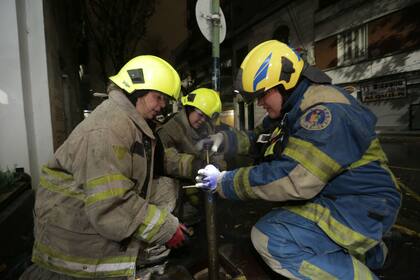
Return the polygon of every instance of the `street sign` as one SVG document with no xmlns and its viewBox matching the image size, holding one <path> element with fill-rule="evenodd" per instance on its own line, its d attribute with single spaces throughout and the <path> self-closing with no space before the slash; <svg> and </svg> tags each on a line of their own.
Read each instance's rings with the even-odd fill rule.
<svg viewBox="0 0 420 280">
<path fill-rule="evenodd" d="M 195 12 L 197 23 L 201 32 L 206 39 L 210 42 L 212 42 L 212 20 L 216 20 L 219 19 L 220 35 L 219 39 L 219 43 L 222 43 L 226 36 L 226 23 L 224 15 L 220 7 L 218 14 L 212 14 L 211 9 L 212 4 L 211 0 L 197 0 Z"/>
<path fill-rule="evenodd" d="M 380 81 L 363 84 L 360 86 L 362 103 L 363 102 L 377 101 L 393 99 L 406 97 L 406 83 L 405 79 L 395 79 L 397 80 Z"/>
</svg>

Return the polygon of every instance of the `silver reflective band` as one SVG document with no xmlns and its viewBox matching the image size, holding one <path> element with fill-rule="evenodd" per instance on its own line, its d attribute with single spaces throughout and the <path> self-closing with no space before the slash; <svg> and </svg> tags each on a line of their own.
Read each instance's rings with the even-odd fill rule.
<svg viewBox="0 0 420 280">
<path fill-rule="evenodd" d="M 49 263 L 57 267 L 61 267 L 73 271 L 81 271 L 93 273 L 98 271 L 105 272 L 110 272 L 120 270 L 135 270 L 135 262 L 115 263 L 110 263 L 94 265 L 88 264 L 79 263 L 67 261 L 42 254 L 42 255 L 38 253 L 37 256 L 42 259 L 47 263 Z"/>
<path fill-rule="evenodd" d="M 257 143 L 265 143 L 269 142 L 271 135 L 272 134 L 261 134 L 258 136 Z"/>
</svg>

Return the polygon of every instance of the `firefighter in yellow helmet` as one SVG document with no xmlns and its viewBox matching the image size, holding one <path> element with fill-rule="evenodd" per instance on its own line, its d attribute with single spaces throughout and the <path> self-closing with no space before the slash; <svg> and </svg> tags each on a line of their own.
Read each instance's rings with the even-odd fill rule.
<svg viewBox="0 0 420 280">
<path fill-rule="evenodd" d="M 196 147 L 197 142 L 214 132 L 213 121 L 217 119 L 221 111 L 222 105 L 218 92 L 208 88 L 198 88 L 187 95 L 181 98 L 183 108 L 177 112 L 164 124 L 156 131 L 162 143 L 165 151 L 164 156 L 164 171 L 165 175 L 180 179 L 181 185 L 189 185 L 193 184 L 197 170 L 205 165 L 205 159 L 204 154 L 200 149 Z M 198 206 L 199 202 L 199 197 L 194 194 L 198 191 L 191 189 L 187 191 L 188 201 L 194 206 Z M 225 163 L 222 155 L 213 155 L 211 160 L 221 167 L 225 168 Z M 189 218 L 183 219 L 186 223 L 191 224 L 198 221 L 196 215 L 190 215 L 186 214 Z M 195 212 L 187 202 L 184 213 Z"/>
<path fill-rule="evenodd" d="M 379 143 L 375 130 L 376 117 L 345 90 L 332 85 L 329 77 L 319 70 L 309 66 L 287 45 L 275 40 L 270 40 L 259 45 L 249 52 L 242 63 L 238 78 L 238 90 L 246 100 L 256 99 L 258 104 L 268 112 L 263 124 L 266 134 L 222 132 L 224 150 L 233 153 L 252 153 L 256 142 L 264 143 L 259 164 L 230 171 L 221 172 L 211 164 L 198 171 L 197 187 L 217 192 L 221 197 L 234 200 L 258 199 L 282 202 L 294 200 L 298 202 L 271 211 L 259 220 L 252 230 L 251 238 L 255 248 L 274 271 L 288 278 L 297 279 L 378 279 L 370 269 L 378 269 L 384 264 L 387 249 L 381 238 L 395 222 L 401 202 L 401 197 L 395 177 L 387 166 L 387 159 Z"/>
<path fill-rule="evenodd" d="M 204 88 L 199 88 L 182 97 L 181 101 L 183 105 L 182 109 L 174 114 L 170 119 L 156 131 L 165 149 L 164 169 L 166 175 L 181 178 L 194 179 L 198 167 L 197 164 L 202 162 L 202 152 L 196 148 L 196 143 L 213 132 L 212 121 L 217 118 L 221 111 L 221 101 L 218 93 L 212 89 Z"/>
<path fill-rule="evenodd" d="M 43 168 L 39 186 L 36 193 L 35 214 L 35 239 L 32 258 L 34 264 L 25 271 L 20 279 L 67 279 L 90 278 L 135 279 L 136 266 L 142 265 L 142 257 L 147 258 L 145 248 L 149 246 L 165 245 L 170 248 L 180 246 L 184 239 L 184 227 L 171 212 L 176 202 L 163 200 L 158 187 L 163 184 L 166 190 L 164 195 L 168 196 L 171 191 L 175 196 L 177 190 L 167 189 L 166 185 L 173 185 L 169 178 L 153 179 L 153 164 L 156 141 L 155 136 L 148 124 L 166 105 L 168 99 L 179 100 L 180 90 L 180 78 L 172 66 L 158 56 L 144 55 L 134 58 L 125 64 L 117 74 L 109 78 L 111 82 L 108 88 L 109 98 L 101 104 L 82 122 L 76 127 Z"/>
</svg>

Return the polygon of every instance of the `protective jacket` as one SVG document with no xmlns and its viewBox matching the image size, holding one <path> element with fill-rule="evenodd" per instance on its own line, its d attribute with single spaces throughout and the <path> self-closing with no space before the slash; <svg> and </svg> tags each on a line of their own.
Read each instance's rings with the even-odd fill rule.
<svg viewBox="0 0 420 280">
<path fill-rule="evenodd" d="M 369 110 L 359 104 L 357 100 L 342 90 L 331 85 L 312 84 L 304 79 L 296 87 L 283 107 L 285 114 L 282 121 L 275 122 L 265 147 L 264 156 L 270 159 L 256 165 L 222 173 L 218 183 L 217 190 L 221 196 L 231 199 L 261 199 L 273 201 L 301 200 L 303 202 L 283 207 L 283 211 L 274 211 L 258 228 L 270 237 L 265 227 L 267 223 L 285 225 L 287 231 L 299 243 L 301 238 L 314 241 L 309 244 L 316 254 L 324 254 L 332 249 L 303 230 L 312 228 L 312 224 L 332 240 L 357 260 L 366 261 L 366 253 L 380 242 L 383 235 L 394 223 L 400 206 L 401 198 L 395 178 L 387 166 L 387 159 L 382 150 L 375 132 L 376 118 Z M 248 153 L 259 135 L 252 134 L 225 132 L 226 147 L 233 153 Z M 309 264 L 292 277 L 305 276 L 312 279 L 310 274 L 321 270 Z M 276 241 L 269 240 L 267 244 L 269 253 L 276 256 L 276 250 L 285 250 L 274 245 Z M 283 226 L 279 226 L 275 230 L 284 231 Z M 300 225 L 294 227 L 286 225 Z"/>
<path fill-rule="evenodd" d="M 208 136 L 211 131 L 210 125 L 205 125 L 204 128 L 198 131 L 192 128 L 189 123 L 186 112 L 182 109 L 174 114 L 170 119 L 157 130 L 157 134 L 161 141 L 164 148 L 164 171 L 167 176 L 171 176 L 179 178 L 190 179 L 194 179 L 196 175 L 196 171 L 203 166 L 202 162 L 202 152 L 198 150 L 195 146 L 198 141 Z"/>
<path fill-rule="evenodd" d="M 139 114 L 123 93 L 113 89 L 109 94 L 109 98 L 96 108 L 89 117 L 79 124 L 42 170 L 42 174 L 36 194 L 35 215 L 35 240 L 32 259 L 34 263 L 47 269 L 75 277 L 93 278 L 122 276 L 133 277 L 135 273 L 136 261 L 139 251 L 145 243 L 163 244 L 170 239 L 175 232 L 179 221 L 166 210 L 149 203 L 155 142 L 155 136 L 146 122 Z"/>
</svg>

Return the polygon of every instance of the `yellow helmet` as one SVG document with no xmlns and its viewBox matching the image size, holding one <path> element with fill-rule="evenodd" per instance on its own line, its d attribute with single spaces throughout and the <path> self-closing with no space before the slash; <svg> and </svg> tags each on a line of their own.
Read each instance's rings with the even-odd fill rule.
<svg viewBox="0 0 420 280">
<path fill-rule="evenodd" d="M 275 40 L 269 40 L 258 45 L 249 52 L 242 63 L 237 78 L 237 85 L 240 91 L 244 92 L 243 97 L 245 94 L 249 98 L 255 98 L 262 94 L 269 89 L 281 84 L 285 90 L 288 90 L 295 87 L 300 77 L 304 67 L 304 62 L 294 50 L 285 44 Z"/>
<path fill-rule="evenodd" d="M 214 118 L 220 114 L 222 108 L 222 104 L 218 93 L 212 89 L 204 88 L 199 88 L 182 97 L 181 101 L 184 106 L 190 106 L 194 107 L 198 109 L 210 118 Z"/>
<path fill-rule="evenodd" d="M 109 77 L 109 79 L 129 94 L 133 93 L 136 90 L 153 90 L 158 91 L 171 97 L 176 100 L 178 100 L 180 96 L 180 92 L 181 84 L 179 75 L 173 67 L 166 61 L 158 57 L 150 55 L 142 55 L 134 58 L 127 62 L 116 75 Z"/>
</svg>

